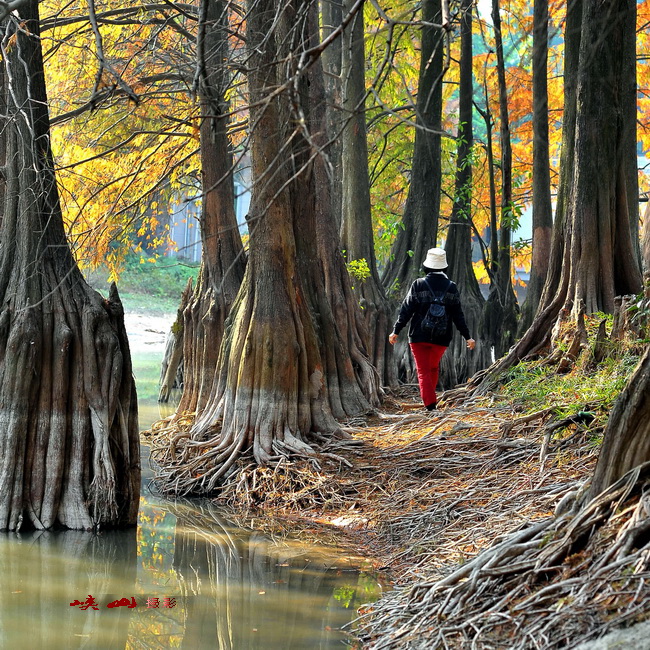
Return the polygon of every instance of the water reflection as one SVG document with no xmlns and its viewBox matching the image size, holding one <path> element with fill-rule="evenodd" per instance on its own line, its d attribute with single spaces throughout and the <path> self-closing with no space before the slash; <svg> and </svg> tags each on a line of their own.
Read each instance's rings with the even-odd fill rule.
<svg viewBox="0 0 650 650">
<path fill-rule="evenodd" d="M 157 401 L 157 396 L 146 399 L 139 399 L 138 413 L 139 427 L 140 431 L 148 430 L 152 424 L 169 416 L 175 413 L 176 407 L 180 399 L 180 390 L 174 389 L 170 397 L 169 402 L 165 403 L 161 403 Z"/>
<path fill-rule="evenodd" d="M 343 552 L 283 539 L 276 540 L 267 534 L 236 528 L 207 503 L 201 507 L 178 512 L 174 566 L 186 608 L 184 648 L 216 647 L 222 650 L 245 648 L 321 648 L 340 647 L 343 635 L 339 628 L 352 619 L 358 606 L 370 597 L 376 598 L 377 582 L 359 571 L 359 557 L 349 557 Z"/>
<path fill-rule="evenodd" d="M 108 594 L 133 593 L 136 583 L 136 530 L 95 534 L 76 531 L 47 532 L 41 531 L 30 534 L 4 534 L 0 536 L 0 648 L 126 648 L 131 610 L 123 608 L 106 609 L 105 605 Z M 86 601 L 91 594 L 97 603 L 84 610 L 69 604 L 75 600 Z"/>
<path fill-rule="evenodd" d="M 137 531 L 108 531 L 97 534 L 72 531 L 6 534 L 0 538 L 0 648 L 38 648 L 216 648 L 223 650 L 264 648 L 303 649 L 340 647 L 345 637 L 339 628 L 354 618 L 358 605 L 378 598 L 380 588 L 374 576 L 360 569 L 363 561 L 342 551 L 235 527 L 211 503 L 175 503 L 151 497 L 142 500 Z"/>
</svg>

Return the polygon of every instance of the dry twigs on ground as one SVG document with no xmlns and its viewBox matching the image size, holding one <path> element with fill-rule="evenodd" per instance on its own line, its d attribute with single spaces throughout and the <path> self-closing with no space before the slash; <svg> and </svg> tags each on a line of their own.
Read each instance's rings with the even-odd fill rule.
<svg viewBox="0 0 650 650">
<path fill-rule="evenodd" d="M 582 641 L 598 637 L 615 628 L 647 618 L 646 595 L 650 578 L 650 462 L 632 471 L 603 493 L 581 507 L 556 517 L 523 526 L 447 576 L 435 582 L 423 582 L 385 599 L 374 612 L 369 647 L 379 649 L 399 647 L 418 648 L 509 648 L 516 649 L 573 647 Z"/>
</svg>

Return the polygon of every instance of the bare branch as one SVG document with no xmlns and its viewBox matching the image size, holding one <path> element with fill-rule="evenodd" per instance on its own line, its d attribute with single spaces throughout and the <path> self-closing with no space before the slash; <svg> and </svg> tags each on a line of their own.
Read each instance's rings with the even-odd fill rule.
<svg viewBox="0 0 650 650">
<path fill-rule="evenodd" d="M 121 88 L 124 93 L 136 104 L 140 101 L 136 93 L 123 80 L 120 75 L 110 64 L 106 59 L 104 54 L 102 37 L 97 23 L 94 0 L 87 0 L 89 14 L 88 18 L 92 27 L 95 38 L 96 53 L 99 63 L 99 67 L 97 73 L 91 101 L 94 108 L 95 97 L 105 84 L 103 77 L 106 70 L 113 78 L 117 87 Z"/>
<path fill-rule="evenodd" d="M 27 5 L 27 0 L 17 0 L 9 1 L 0 0 L 0 20 L 5 18 L 14 11 L 15 11 L 26 5 Z"/>
</svg>

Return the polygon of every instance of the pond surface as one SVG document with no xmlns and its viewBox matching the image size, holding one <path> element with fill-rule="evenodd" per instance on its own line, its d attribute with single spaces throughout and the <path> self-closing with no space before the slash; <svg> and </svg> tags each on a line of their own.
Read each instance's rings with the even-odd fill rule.
<svg viewBox="0 0 650 650">
<path fill-rule="evenodd" d="M 363 560 L 340 549 L 324 547 L 236 527 L 208 502 L 174 503 L 146 495 L 142 500 L 137 529 L 96 534 L 71 531 L 0 535 L 0 648 L 216 648 L 220 649 L 277 648 L 340 648 L 347 635 L 339 628 L 356 617 L 356 609 L 363 603 L 377 599 L 381 589 L 374 574 L 363 570 Z"/>
<path fill-rule="evenodd" d="M 318 544 L 315 531 L 296 528 L 294 535 L 280 535 L 235 526 L 224 512 L 206 500 L 169 501 L 155 494 L 150 487 L 151 470 L 145 466 L 138 527 L 129 530 L 94 533 L 70 531 L 0 534 L 0 648 L 59 649 L 83 648 L 94 649 L 214 648 L 220 650 L 342 648 L 348 636 L 340 627 L 356 618 L 359 605 L 376 600 L 382 592 L 378 577 L 356 551 Z M 145 407 L 141 427 L 146 427 L 161 414 Z"/>
</svg>

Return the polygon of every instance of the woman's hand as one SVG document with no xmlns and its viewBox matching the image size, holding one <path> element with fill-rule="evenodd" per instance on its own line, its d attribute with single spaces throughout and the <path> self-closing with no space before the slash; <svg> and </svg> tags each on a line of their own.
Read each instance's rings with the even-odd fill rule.
<svg viewBox="0 0 650 650">
<path fill-rule="evenodd" d="M 474 339 L 468 339 L 467 342 L 467 347 L 469 350 L 473 350 L 475 348 L 476 342 Z"/>
<path fill-rule="evenodd" d="M 388 338 L 391 345 L 394 345 L 396 342 L 398 338 L 398 335 L 395 333 L 391 333 Z"/>
</svg>

